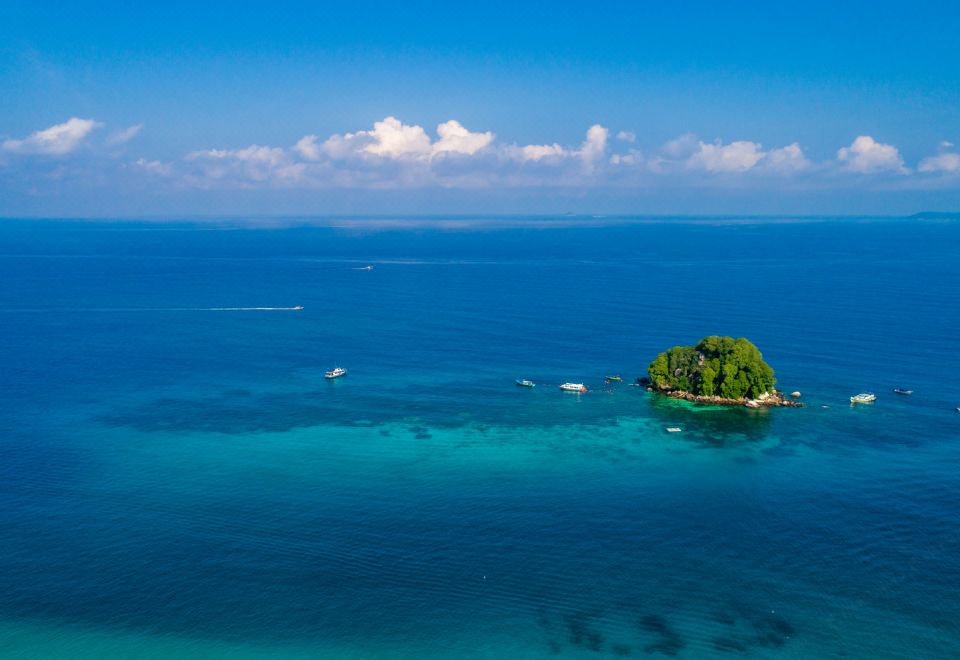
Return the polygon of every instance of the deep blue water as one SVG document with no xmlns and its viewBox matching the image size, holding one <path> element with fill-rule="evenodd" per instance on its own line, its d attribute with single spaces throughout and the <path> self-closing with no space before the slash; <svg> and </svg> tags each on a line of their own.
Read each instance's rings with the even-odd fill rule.
<svg viewBox="0 0 960 660">
<path fill-rule="evenodd" d="M 960 655 L 960 413 L 960 222 L 927 220 L 583 223 L 544 218 L 463 224 L 421 221 L 262 229 L 177 224 L 0 222 L 0 651 L 3 657 L 198 657 L 513 658 L 686 657 L 951 658 Z M 756 411 L 681 406 L 627 385 L 660 350 L 710 334 L 746 335 L 760 347 L 785 390 L 801 389 L 806 409 Z M 563 380 L 585 381 L 592 391 L 579 397 L 556 390 Z M 872 390 L 880 397 L 872 406 L 849 407 L 849 395 Z M 326 383 L 322 371 L 339 364 L 351 369 L 347 378 Z M 303 311 L 227 311 L 215 308 L 297 306 Z M 517 376 L 538 381 L 534 391 L 514 387 Z M 602 375 L 623 374 L 623 385 L 603 386 Z M 900 384 L 916 391 L 910 398 L 891 393 Z"/>
</svg>

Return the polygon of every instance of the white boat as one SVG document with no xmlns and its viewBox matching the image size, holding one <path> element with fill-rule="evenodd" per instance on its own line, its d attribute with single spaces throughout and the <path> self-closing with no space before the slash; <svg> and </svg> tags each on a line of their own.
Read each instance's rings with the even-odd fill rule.
<svg viewBox="0 0 960 660">
<path fill-rule="evenodd" d="M 682 432 L 682 429 L 679 427 L 667 427 L 666 430 L 667 432 L 672 433 Z"/>
<path fill-rule="evenodd" d="M 580 383 L 574 383 L 568 382 L 560 385 L 560 389 L 566 391 L 572 392 L 585 393 L 587 389 L 584 384 Z"/>
<path fill-rule="evenodd" d="M 301 305 L 298 305 L 293 308 L 294 311 L 300 311 L 304 309 L 305 308 Z"/>
<path fill-rule="evenodd" d="M 347 375 L 347 370 L 341 367 L 337 367 L 332 370 L 325 372 L 325 379 L 333 379 L 341 377 Z"/>
<path fill-rule="evenodd" d="M 851 404 L 872 403 L 877 399 L 876 395 L 872 393 L 861 393 L 854 396 L 850 397 Z"/>
</svg>

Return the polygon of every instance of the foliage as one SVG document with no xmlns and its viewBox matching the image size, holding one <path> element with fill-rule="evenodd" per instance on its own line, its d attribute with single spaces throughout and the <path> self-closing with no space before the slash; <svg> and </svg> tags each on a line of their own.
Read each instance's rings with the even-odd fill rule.
<svg viewBox="0 0 960 660">
<path fill-rule="evenodd" d="M 760 352 L 754 344 L 744 338 L 735 339 L 731 337 L 711 336 L 703 338 L 696 346 L 676 346 L 658 355 L 647 369 L 654 388 L 662 390 L 679 390 L 698 395 L 716 395 L 732 399 L 755 398 L 774 389 L 775 380 L 773 369 L 764 361 Z"/>
</svg>

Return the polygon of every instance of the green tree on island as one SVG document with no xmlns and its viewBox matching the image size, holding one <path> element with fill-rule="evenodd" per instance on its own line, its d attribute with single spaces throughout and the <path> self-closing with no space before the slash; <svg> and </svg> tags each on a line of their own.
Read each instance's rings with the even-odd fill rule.
<svg viewBox="0 0 960 660">
<path fill-rule="evenodd" d="M 754 344 L 744 338 L 735 339 L 727 336 L 707 336 L 694 346 L 677 346 L 659 354 L 647 369 L 653 388 L 660 390 L 678 390 L 696 395 L 715 396 L 731 399 L 754 399 L 774 389 L 775 381 L 773 369 L 764 361 L 760 352 Z"/>
</svg>

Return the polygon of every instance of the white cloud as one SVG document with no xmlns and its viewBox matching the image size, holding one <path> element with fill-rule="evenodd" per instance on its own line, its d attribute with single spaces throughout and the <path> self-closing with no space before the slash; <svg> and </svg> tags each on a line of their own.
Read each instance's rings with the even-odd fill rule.
<svg viewBox="0 0 960 660">
<path fill-rule="evenodd" d="M 896 147 L 875 141 L 871 136 L 858 136 L 849 146 L 838 149 L 837 158 L 850 171 L 860 173 L 869 173 L 890 172 L 907 173 L 908 171 Z"/>
<path fill-rule="evenodd" d="M 72 117 L 67 121 L 36 132 L 21 140 L 9 139 L 3 142 L 3 149 L 10 152 L 28 154 L 57 155 L 66 155 L 77 149 L 91 132 L 103 124 L 91 119 L 83 119 Z"/>
<path fill-rule="evenodd" d="M 608 129 L 596 123 L 588 129 L 585 141 L 582 144 L 578 153 L 583 163 L 584 170 L 588 172 L 592 172 L 596 163 L 603 157 L 607 149 Z"/>
<path fill-rule="evenodd" d="M 507 155 L 522 161 L 538 161 L 546 159 L 560 159 L 565 158 L 573 153 L 557 143 L 546 145 L 526 145 L 522 147 L 509 147 L 505 150 Z"/>
<path fill-rule="evenodd" d="M 743 172 L 751 169 L 763 158 L 764 154 L 759 143 L 748 141 L 735 141 L 725 145 L 718 141 L 710 144 L 702 142 L 698 142 L 698 148 L 687 161 L 687 167 L 694 169 L 700 169 L 711 172 Z"/>
<path fill-rule="evenodd" d="M 615 154 L 611 155 L 609 162 L 614 165 L 624 165 L 631 166 L 643 163 L 643 156 L 640 150 L 631 148 L 624 154 Z"/>
<path fill-rule="evenodd" d="M 656 186 L 658 181 L 674 185 L 763 185 L 764 177 L 797 177 L 797 182 L 824 182 L 837 167 L 836 161 L 812 164 L 798 142 L 767 150 L 758 142 L 747 140 L 705 142 L 688 133 L 666 143 L 660 150 L 644 153 L 631 146 L 634 135 L 613 134 L 601 124 L 590 125 L 581 143 L 572 146 L 557 142 L 521 145 L 496 143 L 494 132 L 473 132 L 454 119 L 439 124 L 433 136 L 417 124 L 406 124 L 390 115 L 368 129 L 334 134 L 325 139 L 309 133 L 287 148 L 253 145 L 239 149 L 211 149 L 193 152 L 174 164 L 140 158 L 132 167 L 153 175 L 175 176 L 184 184 L 204 187 L 255 186 L 379 189 L 433 186 L 453 188 L 608 185 L 613 186 Z M 860 172 L 908 172 L 897 149 L 862 136 L 837 154 L 843 168 Z M 960 172 L 960 155 L 941 145 L 941 153 L 921 161 L 920 172 Z"/>
<path fill-rule="evenodd" d="M 666 157 L 673 159 L 682 159 L 690 157 L 698 150 L 701 143 L 693 133 L 686 133 L 664 144 L 661 150 Z"/>
<path fill-rule="evenodd" d="M 799 171 L 808 168 L 811 164 L 804 154 L 802 149 L 798 143 L 793 143 L 784 147 L 773 149 L 766 153 L 760 164 L 766 169 L 785 174 Z"/>
<path fill-rule="evenodd" d="M 131 140 L 139 134 L 143 127 L 143 124 L 135 124 L 124 129 L 113 132 L 106 140 L 107 145 L 111 146 L 115 146 L 123 144 Z"/>
<path fill-rule="evenodd" d="M 283 148 L 252 145 L 245 148 L 235 150 L 215 149 L 196 151 L 187 155 L 186 160 L 196 162 L 200 167 L 199 176 L 203 179 L 214 179 L 261 182 L 287 182 L 299 179 L 304 172 L 305 166 L 300 163 L 292 163 Z M 193 175 L 192 181 L 198 181 L 197 175 Z"/>
<path fill-rule="evenodd" d="M 450 120 L 436 127 L 440 139 L 432 145 L 432 154 L 453 153 L 472 155 L 485 148 L 491 144 L 495 136 L 492 132 L 472 132 L 466 129 L 457 120 Z"/>
<path fill-rule="evenodd" d="M 951 142 L 944 140 L 939 145 L 940 153 L 934 156 L 930 156 L 922 159 L 917 167 L 918 171 L 926 173 L 956 173 L 960 172 L 960 154 L 950 151 L 955 145 Z"/>
<path fill-rule="evenodd" d="M 578 149 L 567 148 L 557 143 L 548 144 L 517 146 L 513 145 L 502 148 L 502 152 L 509 158 L 523 162 L 534 161 L 544 161 L 549 163 L 558 164 L 567 158 L 579 158 L 585 172 L 591 172 L 597 162 L 601 160 L 607 151 L 608 129 L 596 123 L 589 128 L 583 141 Z"/>
<path fill-rule="evenodd" d="M 149 160 L 141 158 L 134 162 L 136 166 L 142 170 L 151 174 L 165 176 L 170 176 L 173 172 L 173 168 L 171 164 L 162 162 L 157 160 Z"/>
<path fill-rule="evenodd" d="M 323 151 L 321 146 L 317 144 L 318 136 L 310 134 L 303 137 L 294 145 L 294 151 L 304 159 L 314 161 L 319 160 Z"/>
<path fill-rule="evenodd" d="M 947 173 L 953 173 L 960 172 L 960 154 L 956 153 L 946 152 L 935 156 L 927 157 L 921 160 L 918 166 L 918 171 L 928 173 L 938 172 Z"/>
<path fill-rule="evenodd" d="M 367 135 L 374 140 L 363 148 L 367 153 L 395 158 L 428 156 L 431 151 L 431 142 L 429 137 L 421 126 L 415 125 L 406 125 L 394 117 L 390 116 L 381 121 L 374 123 L 374 129 L 368 132 L 362 131 L 357 135 Z"/>
<path fill-rule="evenodd" d="M 616 138 L 625 142 L 634 143 L 636 139 L 635 132 L 622 130 L 616 134 Z"/>
<path fill-rule="evenodd" d="M 260 163 L 272 166 L 279 164 L 285 160 L 284 150 L 280 148 L 254 145 L 245 148 L 236 150 L 214 149 L 193 152 L 188 155 L 188 159 L 201 159 L 206 158 L 220 160 L 233 160 L 256 163 Z"/>
<path fill-rule="evenodd" d="M 437 126 L 438 140 L 434 141 L 420 125 L 406 125 L 394 116 L 388 116 L 384 120 L 375 122 L 372 130 L 361 130 L 354 133 L 334 134 L 320 144 L 316 135 L 303 136 L 294 147 L 294 151 L 306 160 L 316 161 L 325 157 L 335 160 L 344 160 L 371 156 L 399 160 L 426 160 L 441 154 L 452 154 L 473 155 L 489 146 L 494 140 L 493 132 L 471 132 L 456 120 L 450 120 Z"/>
</svg>

